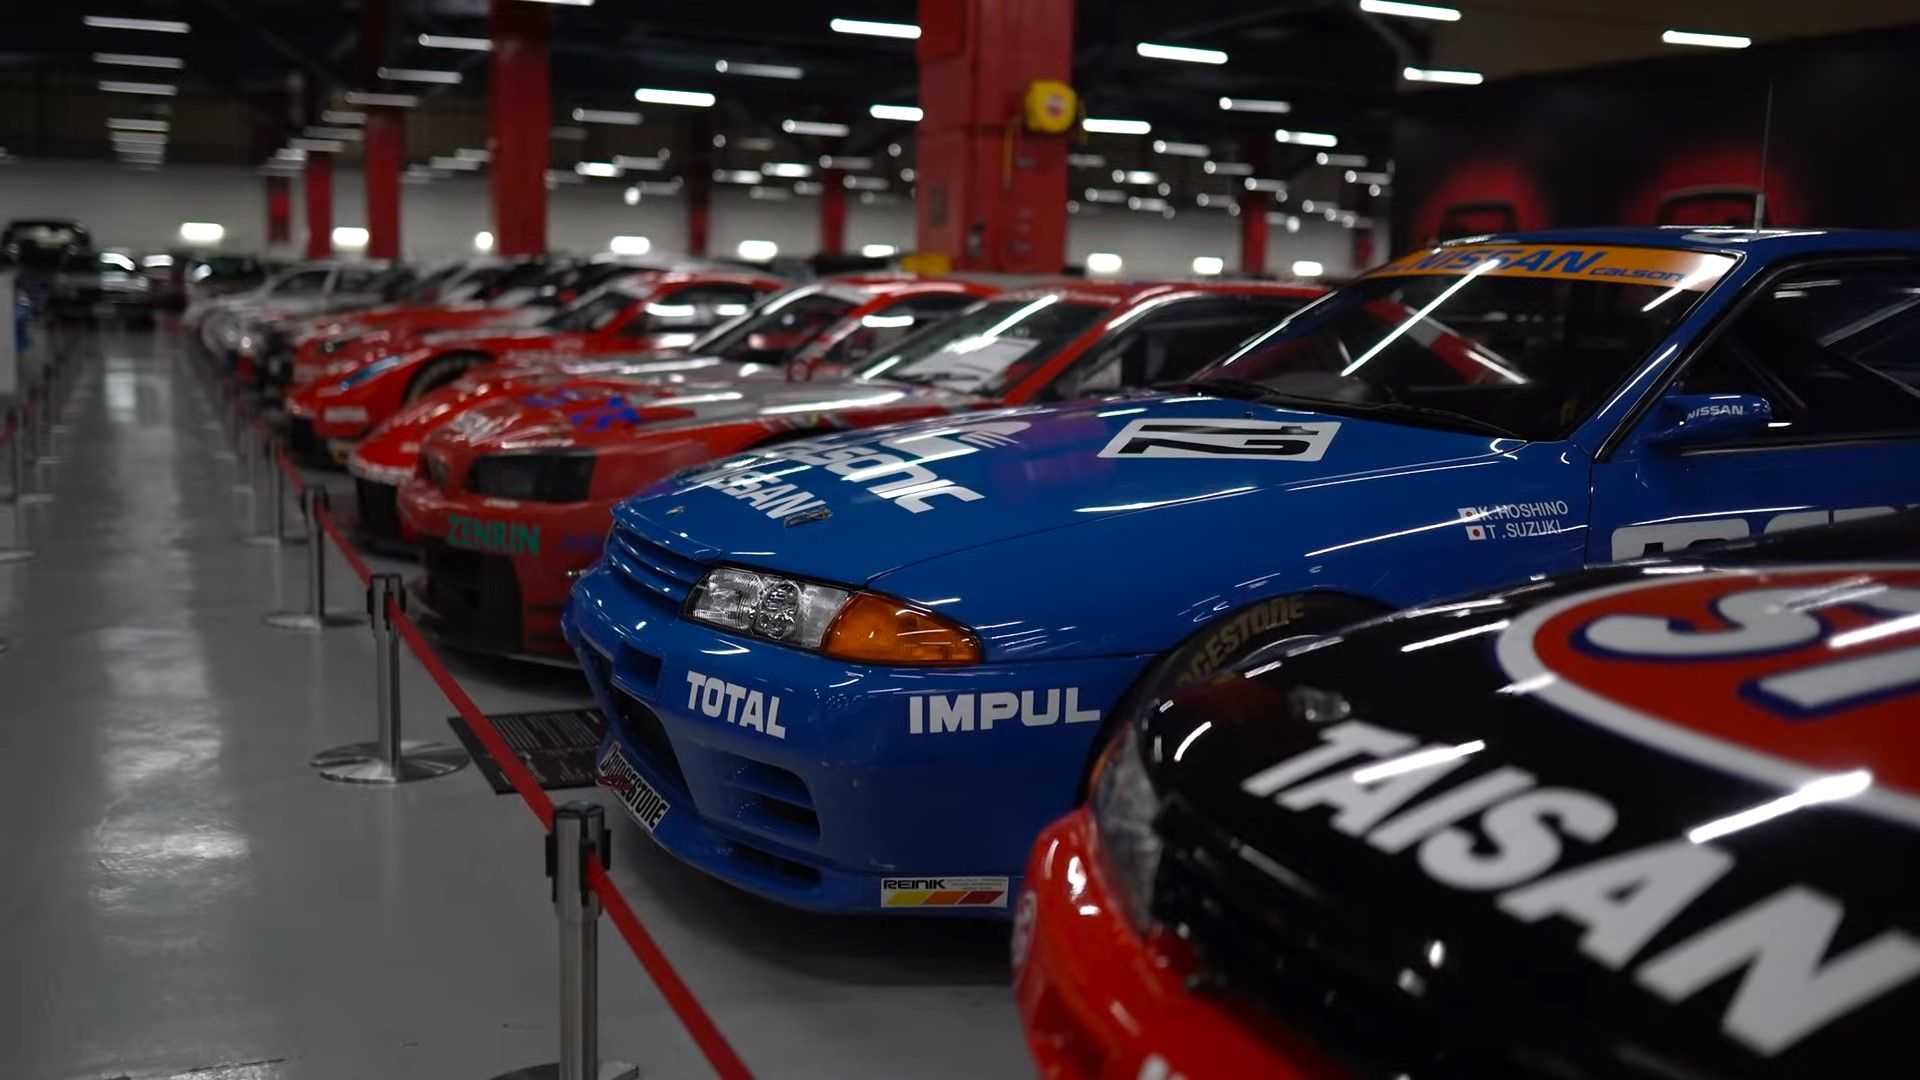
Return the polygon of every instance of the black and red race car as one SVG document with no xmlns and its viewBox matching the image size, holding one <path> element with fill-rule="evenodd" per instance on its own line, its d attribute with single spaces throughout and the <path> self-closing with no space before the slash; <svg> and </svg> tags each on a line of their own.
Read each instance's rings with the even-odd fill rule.
<svg viewBox="0 0 1920 1080">
<path fill-rule="evenodd" d="M 1903 1072 L 1920 991 L 1920 512 L 1911 512 L 1650 562 L 1622 564 L 1393 615 L 1324 638 L 1276 643 L 1234 670 L 1142 707 L 1095 768 L 1088 806 L 1049 828 L 1034 847 L 1013 940 L 1019 999 L 1030 1047 L 1046 1077 L 1172 1077 L 1673 1078 L 1878 1076 Z"/>
</svg>

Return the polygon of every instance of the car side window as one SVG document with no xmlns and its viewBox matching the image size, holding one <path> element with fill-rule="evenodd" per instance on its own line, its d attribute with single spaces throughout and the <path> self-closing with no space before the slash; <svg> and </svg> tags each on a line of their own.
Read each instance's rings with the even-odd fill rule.
<svg viewBox="0 0 1920 1080">
<path fill-rule="evenodd" d="M 282 280 L 273 290 L 275 295 L 290 296 L 317 294 L 325 290 L 330 271 L 325 269 L 313 269 L 292 274 Z"/>
<path fill-rule="evenodd" d="M 865 316 L 860 327 L 835 344 L 823 361 L 828 364 L 853 365 L 875 356 L 920 329 L 954 315 L 978 302 L 979 297 L 963 294 L 942 293 L 909 297 Z"/>
<path fill-rule="evenodd" d="M 1830 439 L 1892 434 L 1920 435 L 1920 268 L 1909 266 L 1857 267 L 1813 268 L 1774 279 L 1682 374 L 1676 388 L 1687 394 L 1750 394 L 1767 399 L 1774 418 L 1760 441 Z"/>
<path fill-rule="evenodd" d="M 728 319 L 745 313 L 759 295 L 759 291 L 746 284 L 709 284 L 689 286 L 672 292 L 648 304 L 646 318 L 632 319 L 620 332 L 628 337 L 664 331 L 694 331 L 708 329 Z"/>
<path fill-rule="evenodd" d="M 1211 296 L 1175 300 L 1145 314 L 1107 342 L 1091 349 L 1057 378 L 1047 392 L 1049 398 L 1066 399 L 1154 385 L 1190 377 L 1211 362 L 1222 357 L 1257 332 L 1276 323 L 1305 303 L 1303 299 L 1280 296 L 1235 297 Z"/>
</svg>

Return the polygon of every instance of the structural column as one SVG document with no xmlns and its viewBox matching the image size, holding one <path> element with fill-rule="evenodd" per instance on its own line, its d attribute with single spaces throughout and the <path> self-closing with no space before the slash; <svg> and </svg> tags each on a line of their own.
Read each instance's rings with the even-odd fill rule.
<svg viewBox="0 0 1920 1080">
<path fill-rule="evenodd" d="M 1275 203 L 1270 192 L 1249 189 L 1243 186 L 1237 196 L 1241 240 L 1239 272 L 1242 276 L 1252 278 L 1265 276 L 1269 233 L 1269 213 Z M 1258 173 L 1263 171 L 1268 161 L 1265 142 L 1253 141 L 1247 147 L 1248 160 Z"/>
<path fill-rule="evenodd" d="M 307 233 L 306 258 L 318 259 L 330 256 L 332 252 L 333 202 L 332 177 L 332 155 L 325 152 L 311 151 L 307 154 L 303 176 Z"/>
<path fill-rule="evenodd" d="M 292 212 L 290 181 L 286 175 L 266 176 L 267 245 L 272 249 L 291 244 Z"/>
<path fill-rule="evenodd" d="M 1069 146 L 1074 134 L 1042 134 L 1026 122 L 1027 89 L 1038 80 L 1071 81 L 1074 6 L 1071 0 L 920 0 L 918 52 L 922 117 L 917 133 L 918 247 L 922 253 L 946 255 L 960 269 L 1053 274 L 1064 264 Z M 1061 123 L 1070 120 L 1071 105 L 1056 96 L 1051 112 Z"/>
<path fill-rule="evenodd" d="M 369 258 L 393 260 L 399 258 L 401 249 L 400 217 L 401 175 L 405 150 L 404 114 L 399 108 L 380 106 L 369 109 L 365 127 L 363 148 L 368 236 L 367 254 Z"/>
<path fill-rule="evenodd" d="M 546 247 L 546 175 L 550 160 L 550 79 L 548 45 L 549 13 L 542 5 L 508 0 L 492 0 L 490 25 L 493 44 L 489 91 L 489 167 L 496 253 L 509 256 L 544 254 Z"/>
<path fill-rule="evenodd" d="M 844 254 L 847 217 L 847 191 L 844 181 L 844 174 L 838 170 L 823 170 L 820 175 L 821 190 L 820 201 L 820 236 L 818 254 L 836 256 Z"/>
</svg>

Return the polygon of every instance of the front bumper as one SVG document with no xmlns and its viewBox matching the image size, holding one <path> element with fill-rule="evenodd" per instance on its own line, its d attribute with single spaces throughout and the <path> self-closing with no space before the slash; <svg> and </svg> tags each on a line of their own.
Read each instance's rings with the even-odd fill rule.
<svg viewBox="0 0 1920 1080">
<path fill-rule="evenodd" d="M 1129 1080 L 1138 1077 L 1184 1077 L 1188 1080 L 1252 1076 L 1289 1080 L 1343 1075 L 1312 1050 L 1281 1032 L 1257 1031 L 1254 1025 L 1273 1026 L 1187 988 L 1188 969 L 1177 942 L 1142 938 L 1111 900 L 1090 814 L 1083 807 L 1048 828 L 1034 844 L 1018 906 L 1013 943 L 1015 991 L 1027 1042 L 1041 1076 L 1050 1080 Z"/>
<path fill-rule="evenodd" d="M 785 904 L 826 912 L 1007 916 L 1029 842 L 1044 824 L 1071 807 L 1105 713 L 1146 663 L 1145 657 L 986 665 L 958 669 L 884 668 L 847 663 L 726 633 L 678 618 L 686 594 L 706 568 L 656 545 L 636 552 L 623 530 L 601 563 L 579 578 L 563 625 L 610 725 L 610 742 L 671 808 L 649 831 L 669 851 L 717 877 Z M 986 725 L 981 701 L 1018 702 L 1019 714 Z M 944 722 L 930 721 L 937 700 Z"/>
</svg>

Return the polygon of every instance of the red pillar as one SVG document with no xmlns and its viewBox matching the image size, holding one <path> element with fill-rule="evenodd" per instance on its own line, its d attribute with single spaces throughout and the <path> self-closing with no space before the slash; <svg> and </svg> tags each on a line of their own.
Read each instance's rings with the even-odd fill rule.
<svg viewBox="0 0 1920 1080">
<path fill-rule="evenodd" d="M 1260 277 L 1266 273 L 1266 261 L 1269 232 L 1268 214 L 1273 204 L 1269 193 L 1261 191 L 1249 191 L 1243 189 L 1238 198 L 1241 246 L 1240 250 L 1239 273 L 1245 277 Z"/>
<path fill-rule="evenodd" d="M 292 212 L 290 182 L 287 176 L 268 176 L 266 183 L 267 242 L 270 247 L 291 244 L 291 222 Z"/>
<path fill-rule="evenodd" d="M 506 0 L 492 0 L 490 25 L 493 43 L 489 89 L 489 165 L 496 254 L 507 255 L 535 255 L 545 253 L 547 194 L 544 178 L 550 163 L 550 80 L 548 46 L 549 12 L 540 5 Z"/>
<path fill-rule="evenodd" d="M 847 215 L 847 191 L 842 173 L 837 170 L 823 170 L 820 176 L 822 187 L 820 202 L 820 237 L 818 255 L 844 255 Z"/>
<path fill-rule="evenodd" d="M 367 252 L 368 258 L 393 260 L 400 257 L 400 222 L 401 174 L 405 149 L 404 115 L 400 109 L 389 107 L 373 107 L 369 111 L 365 127 L 363 152 L 365 172 L 366 214 L 369 235 Z"/>
<path fill-rule="evenodd" d="M 311 151 L 307 154 L 303 178 L 307 232 L 306 257 L 310 259 L 326 258 L 332 254 L 332 156 L 326 152 Z"/>
<path fill-rule="evenodd" d="M 922 252 L 944 254 L 960 269 L 1053 274 L 1064 264 L 1069 143 L 1076 135 L 1050 135 L 1029 131 L 1021 120 L 1027 86 L 1040 79 L 1071 83 L 1074 5 L 1071 0 L 919 0 L 920 120 L 917 133 L 918 246 Z"/>
</svg>

